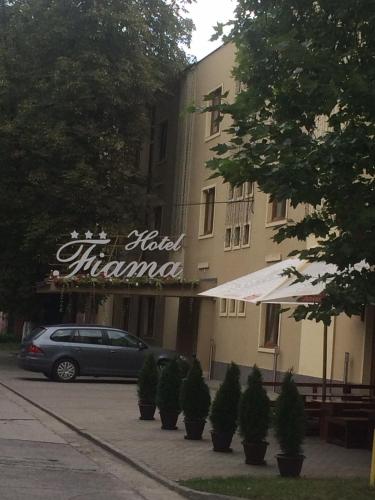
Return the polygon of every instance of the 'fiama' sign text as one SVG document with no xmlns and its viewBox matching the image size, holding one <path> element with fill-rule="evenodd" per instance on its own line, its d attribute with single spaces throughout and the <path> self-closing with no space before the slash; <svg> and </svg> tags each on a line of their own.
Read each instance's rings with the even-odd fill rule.
<svg viewBox="0 0 375 500">
<path fill-rule="evenodd" d="M 150 262 L 142 261 L 117 261 L 103 262 L 105 255 L 103 251 L 105 247 L 111 240 L 107 238 L 107 234 L 103 230 L 99 235 L 99 239 L 93 239 L 93 234 L 88 230 L 85 234 L 85 239 L 78 239 L 79 235 L 75 230 L 71 234 L 71 241 L 64 244 L 58 249 L 56 257 L 59 262 L 65 264 L 70 271 L 64 278 L 70 278 L 79 273 L 86 273 L 94 277 L 100 276 L 120 278 L 134 278 L 146 276 L 152 278 L 179 278 L 183 271 L 182 263 L 171 261 L 161 264 L 154 261 Z M 168 237 L 163 237 L 159 242 L 157 239 L 159 235 L 158 231 L 147 231 L 140 232 L 135 230 L 128 234 L 128 239 L 135 238 L 124 246 L 125 250 L 130 251 L 138 248 L 143 251 L 162 251 L 175 252 L 180 251 L 185 234 L 181 235 L 175 242 Z"/>
</svg>

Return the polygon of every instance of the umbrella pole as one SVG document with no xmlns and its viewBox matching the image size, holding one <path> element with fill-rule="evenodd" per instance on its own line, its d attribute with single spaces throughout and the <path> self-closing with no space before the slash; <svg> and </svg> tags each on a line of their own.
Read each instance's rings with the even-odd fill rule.
<svg viewBox="0 0 375 500">
<path fill-rule="evenodd" d="M 327 346 L 328 328 L 326 324 L 324 324 L 323 339 L 323 368 L 322 389 L 322 399 L 324 403 L 326 399 L 326 393 L 327 371 Z"/>
</svg>

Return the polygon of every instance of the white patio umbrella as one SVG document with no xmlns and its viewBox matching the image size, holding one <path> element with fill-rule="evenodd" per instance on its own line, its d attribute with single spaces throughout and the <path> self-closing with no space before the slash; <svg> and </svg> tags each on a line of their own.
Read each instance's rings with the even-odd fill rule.
<svg viewBox="0 0 375 500">
<path fill-rule="evenodd" d="M 323 282 L 313 283 L 318 277 L 327 273 L 334 274 L 338 272 L 336 265 L 320 262 L 310 262 L 296 258 L 292 258 L 267 267 L 203 292 L 198 295 L 212 297 L 240 300 L 257 304 L 262 303 L 271 303 L 295 305 L 311 304 L 319 302 L 325 287 Z M 322 400 L 326 400 L 327 360 L 327 325 L 324 323 L 323 345 Z M 289 277 L 282 275 L 284 271 L 292 266 L 300 273 L 311 277 L 303 282 L 294 283 L 296 276 Z M 360 263 L 354 267 L 359 270 L 364 267 L 365 263 Z"/>
</svg>

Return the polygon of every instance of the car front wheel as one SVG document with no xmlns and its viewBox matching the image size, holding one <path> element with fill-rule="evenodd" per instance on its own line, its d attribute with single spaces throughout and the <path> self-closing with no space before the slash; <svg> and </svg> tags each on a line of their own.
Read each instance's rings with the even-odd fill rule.
<svg viewBox="0 0 375 500">
<path fill-rule="evenodd" d="M 61 382 L 69 382 L 73 381 L 76 377 L 78 373 L 78 368 L 74 361 L 69 359 L 62 359 L 57 361 L 54 367 L 53 372 L 53 376 L 54 380 Z"/>
</svg>

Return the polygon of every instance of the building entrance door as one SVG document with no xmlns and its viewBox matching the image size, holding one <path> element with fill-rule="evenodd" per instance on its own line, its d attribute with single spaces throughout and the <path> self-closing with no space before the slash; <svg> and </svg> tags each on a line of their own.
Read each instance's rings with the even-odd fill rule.
<svg viewBox="0 0 375 500">
<path fill-rule="evenodd" d="M 194 298 L 180 298 L 179 305 L 179 310 L 176 347 L 177 351 L 182 354 L 189 356 L 196 354 L 197 347 L 198 327 L 199 317 L 200 299 Z"/>
</svg>

